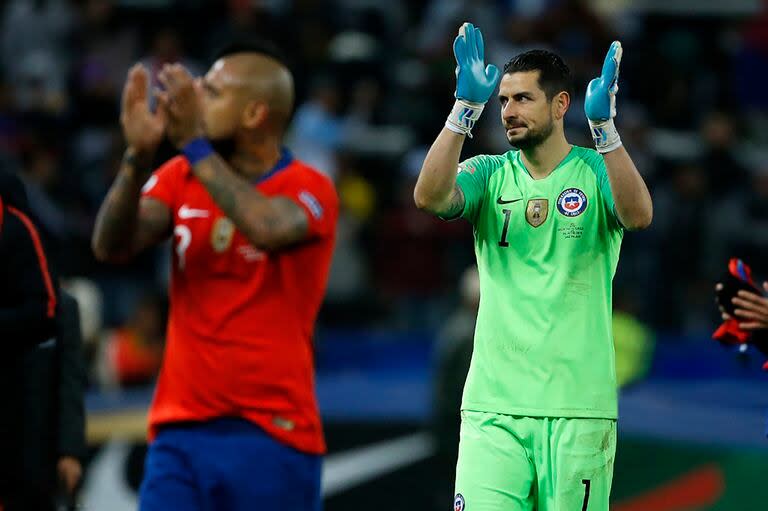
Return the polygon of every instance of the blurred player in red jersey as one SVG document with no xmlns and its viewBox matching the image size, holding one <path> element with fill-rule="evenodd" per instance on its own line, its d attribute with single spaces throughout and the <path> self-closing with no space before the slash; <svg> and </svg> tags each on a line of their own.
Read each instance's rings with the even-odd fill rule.
<svg viewBox="0 0 768 511">
<path fill-rule="evenodd" d="M 248 509 L 319 510 L 321 459 L 325 447 L 314 390 L 312 337 L 315 319 L 324 294 L 333 247 L 338 206 L 334 187 L 327 177 L 291 156 L 281 143 L 293 108 L 294 92 L 292 75 L 277 51 L 265 43 L 236 44 L 222 52 L 203 79 L 195 81 L 181 65 L 166 65 L 158 75 L 164 91 L 157 93 L 158 111 L 150 112 L 147 70 L 137 65 L 130 70 L 123 94 L 121 121 L 128 148 L 121 168 L 98 215 L 92 242 L 95 255 L 102 261 L 122 261 L 167 238 L 174 237 L 167 346 L 149 417 L 150 444 L 140 496 L 140 510 L 244 510 Z M 182 152 L 152 173 L 150 163 L 164 135 Z"/>
</svg>

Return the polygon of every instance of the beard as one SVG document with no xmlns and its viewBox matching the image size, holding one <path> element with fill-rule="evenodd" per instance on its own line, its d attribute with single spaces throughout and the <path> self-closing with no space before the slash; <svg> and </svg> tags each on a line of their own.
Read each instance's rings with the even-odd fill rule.
<svg viewBox="0 0 768 511">
<path fill-rule="evenodd" d="M 218 154 L 226 161 L 230 161 L 235 152 L 236 148 L 235 138 L 233 136 L 216 139 L 209 139 L 211 145 Z"/>
<path fill-rule="evenodd" d="M 521 150 L 525 150 L 537 147 L 549 138 L 554 129 L 554 121 L 551 117 L 548 123 L 537 129 L 532 128 L 528 128 L 524 137 L 513 140 L 508 137 L 510 145 Z"/>
</svg>

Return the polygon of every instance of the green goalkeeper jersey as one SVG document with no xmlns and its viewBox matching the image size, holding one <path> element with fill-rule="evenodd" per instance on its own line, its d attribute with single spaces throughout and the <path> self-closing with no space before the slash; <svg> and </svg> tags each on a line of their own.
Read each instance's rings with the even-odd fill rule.
<svg viewBox="0 0 768 511">
<path fill-rule="evenodd" d="M 574 146 L 564 160 L 544 179 L 533 179 L 524 165 L 520 151 L 474 157 L 460 164 L 457 182 L 466 199 L 462 216 L 474 225 L 475 251 L 479 270 L 481 294 L 472 360 L 464 391 L 462 409 L 525 416 L 617 418 L 617 392 L 611 324 L 612 306 L 612 281 L 618 261 L 623 230 L 616 213 L 603 157 L 594 150 Z"/>
</svg>

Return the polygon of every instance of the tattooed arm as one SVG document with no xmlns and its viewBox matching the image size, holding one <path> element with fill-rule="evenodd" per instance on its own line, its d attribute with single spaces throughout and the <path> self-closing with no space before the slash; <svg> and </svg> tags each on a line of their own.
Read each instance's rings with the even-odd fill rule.
<svg viewBox="0 0 768 511">
<path fill-rule="evenodd" d="M 142 186 L 150 174 L 153 157 L 164 135 L 167 115 L 162 107 L 153 113 L 149 107 L 149 72 L 139 63 L 130 69 L 123 91 L 120 120 L 124 137 L 128 146 L 119 172 L 98 214 L 92 239 L 92 250 L 99 261 L 119 262 L 126 261 L 145 248 L 170 234 L 172 218 L 169 209 L 158 201 L 140 197 Z"/>
<path fill-rule="evenodd" d="M 149 198 L 141 198 L 141 188 L 148 175 L 148 165 L 137 162 L 129 148 L 123 161 L 121 168 L 98 213 L 92 238 L 92 248 L 97 260 L 107 262 L 125 262 L 143 250 L 169 236 L 172 222 L 170 210 L 160 201 Z"/>
<path fill-rule="evenodd" d="M 268 197 L 259 192 L 247 181 L 238 175 L 220 155 L 213 153 L 192 165 L 193 173 L 206 189 L 216 204 L 254 246 L 262 249 L 273 250 L 305 240 L 309 232 L 309 218 L 301 207 L 286 197 Z M 158 102 L 168 114 L 168 138 L 180 151 L 195 138 L 205 137 L 202 118 L 201 99 L 202 89 L 199 81 L 196 86 L 191 75 L 183 66 L 176 64 L 166 64 L 157 76 L 165 90 L 157 94 Z"/>
<path fill-rule="evenodd" d="M 465 198 L 461 189 L 456 183 L 457 170 L 462 147 L 465 139 L 465 135 L 456 133 L 444 127 L 431 147 L 423 163 L 414 191 L 414 201 L 419 208 L 446 219 L 454 218 L 462 213 L 465 203 Z"/>
<path fill-rule="evenodd" d="M 297 204 L 286 197 L 268 197 L 258 191 L 247 181 L 235 173 L 226 161 L 215 153 L 193 166 L 194 174 L 207 190 L 215 202 L 227 216 L 255 247 L 268 250 L 275 250 L 304 240 L 309 232 L 309 223 L 306 212 Z"/>
<path fill-rule="evenodd" d="M 458 185 L 454 185 L 454 188 L 448 202 L 444 206 L 441 211 L 437 212 L 438 216 L 444 219 L 449 220 L 457 218 L 461 215 L 465 207 L 465 197 L 463 191 Z"/>
</svg>

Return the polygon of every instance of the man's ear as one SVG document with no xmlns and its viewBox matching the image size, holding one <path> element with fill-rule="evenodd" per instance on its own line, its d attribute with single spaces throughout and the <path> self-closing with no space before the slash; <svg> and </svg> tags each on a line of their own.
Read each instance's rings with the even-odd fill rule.
<svg viewBox="0 0 768 511">
<path fill-rule="evenodd" d="M 562 91 L 553 98 L 552 103 L 552 113 L 555 118 L 559 120 L 563 118 L 570 107 L 570 102 L 571 100 L 569 92 Z"/>
<path fill-rule="evenodd" d="M 269 114 L 269 108 L 266 104 L 261 102 L 251 101 L 247 105 L 242 114 L 242 122 L 243 126 L 250 129 L 254 129 L 264 125 L 267 121 Z"/>
</svg>

